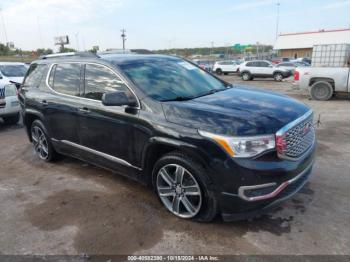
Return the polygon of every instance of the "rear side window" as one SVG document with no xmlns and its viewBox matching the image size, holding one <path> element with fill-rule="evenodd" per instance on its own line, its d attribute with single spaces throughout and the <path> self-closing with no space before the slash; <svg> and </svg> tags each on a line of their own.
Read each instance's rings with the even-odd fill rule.
<svg viewBox="0 0 350 262">
<path fill-rule="evenodd" d="M 45 79 L 48 68 L 49 67 L 45 64 L 32 64 L 28 70 L 28 71 L 24 80 L 23 86 L 26 87 L 33 87 L 37 88 L 43 84 L 45 83 Z"/>
<path fill-rule="evenodd" d="M 59 64 L 54 66 L 51 71 L 49 79 L 49 83 L 52 89 L 53 89 L 57 92 L 68 95 L 79 96 L 80 79 L 81 69 L 81 65 L 77 63 L 65 63 L 63 64 Z"/>
<path fill-rule="evenodd" d="M 269 67 L 270 64 L 266 62 L 259 62 L 261 68 L 262 67 Z"/>
<path fill-rule="evenodd" d="M 124 84 L 120 78 L 109 69 L 104 66 L 92 64 L 87 64 L 85 70 L 85 91 L 83 97 L 96 100 L 101 100 L 104 93 L 110 92 L 121 91 L 129 92 L 128 87 Z"/>
</svg>

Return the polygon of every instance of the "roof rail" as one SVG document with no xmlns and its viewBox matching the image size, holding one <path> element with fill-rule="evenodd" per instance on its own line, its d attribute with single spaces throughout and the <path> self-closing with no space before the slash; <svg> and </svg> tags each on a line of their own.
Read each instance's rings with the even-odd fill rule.
<svg viewBox="0 0 350 262">
<path fill-rule="evenodd" d="M 91 52 L 69 52 L 65 53 L 59 53 L 44 55 L 40 56 L 39 59 L 45 59 L 62 58 L 73 57 L 90 58 L 99 58 L 99 56 Z"/>
</svg>

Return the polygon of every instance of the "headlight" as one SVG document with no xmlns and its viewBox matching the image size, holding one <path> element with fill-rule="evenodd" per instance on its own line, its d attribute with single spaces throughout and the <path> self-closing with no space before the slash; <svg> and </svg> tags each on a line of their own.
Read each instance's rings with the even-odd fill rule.
<svg viewBox="0 0 350 262">
<path fill-rule="evenodd" d="M 13 84 L 9 84 L 4 86 L 5 90 L 5 97 L 14 96 L 18 95 L 17 94 L 17 89 L 15 85 Z"/>
<path fill-rule="evenodd" d="M 214 134 L 207 132 L 199 130 L 199 134 L 205 137 L 209 138 L 213 140 L 221 146 L 230 156 L 238 158 L 246 158 L 255 156 L 260 154 L 265 151 L 271 150 L 275 148 L 275 135 L 269 135 L 249 136 L 233 137 Z"/>
</svg>

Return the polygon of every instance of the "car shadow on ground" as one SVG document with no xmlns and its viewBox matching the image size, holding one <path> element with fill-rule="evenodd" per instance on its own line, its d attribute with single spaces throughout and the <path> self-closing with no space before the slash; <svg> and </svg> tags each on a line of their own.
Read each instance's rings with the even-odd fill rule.
<svg viewBox="0 0 350 262">
<path fill-rule="evenodd" d="M 166 211 L 153 191 L 149 188 L 122 176 L 114 174 L 94 166 L 69 158 L 64 158 L 57 163 L 51 164 L 53 169 L 63 167 L 70 172 L 62 176 L 57 176 L 56 180 L 66 180 L 68 184 L 70 179 L 76 177 L 92 180 L 93 182 L 104 186 L 107 190 L 95 191 L 74 189 L 66 189 L 49 195 L 43 202 L 27 205 L 25 213 L 28 221 L 34 226 L 46 231 L 53 231 L 61 229 L 66 226 L 72 225 L 79 228 L 74 240 L 75 249 L 82 253 L 93 254 L 129 254 L 141 250 L 149 249 L 161 241 L 165 233 L 170 231 L 181 237 L 185 234 L 187 238 L 203 241 L 208 245 L 213 244 L 218 245 L 230 243 L 235 239 L 241 237 L 248 232 L 256 232 L 265 231 L 278 236 L 291 232 L 294 217 L 283 215 L 283 205 L 270 213 L 249 221 L 243 221 L 228 223 L 222 221 L 219 217 L 210 223 L 201 223 L 184 220 L 176 217 Z M 296 210 L 292 213 L 296 216 L 304 213 L 313 194 L 312 189 L 307 185 L 296 198 L 291 199 L 289 205 Z M 40 188 L 41 178 L 33 183 L 34 187 Z"/>
</svg>

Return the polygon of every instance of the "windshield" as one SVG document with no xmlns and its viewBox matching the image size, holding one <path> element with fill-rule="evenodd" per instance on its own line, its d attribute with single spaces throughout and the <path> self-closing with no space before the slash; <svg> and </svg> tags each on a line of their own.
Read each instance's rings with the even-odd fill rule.
<svg viewBox="0 0 350 262">
<path fill-rule="evenodd" d="M 149 96 L 159 101 L 182 100 L 190 99 L 226 89 L 225 84 L 209 74 L 188 62 L 178 59 L 159 59 L 161 60 L 143 61 L 134 61 L 119 65 L 122 70 L 134 83 L 138 87 Z"/>
<path fill-rule="evenodd" d="M 0 70 L 3 75 L 7 77 L 24 77 L 25 74 L 27 70 L 27 67 L 23 65 L 0 65 Z"/>
</svg>

